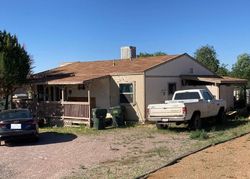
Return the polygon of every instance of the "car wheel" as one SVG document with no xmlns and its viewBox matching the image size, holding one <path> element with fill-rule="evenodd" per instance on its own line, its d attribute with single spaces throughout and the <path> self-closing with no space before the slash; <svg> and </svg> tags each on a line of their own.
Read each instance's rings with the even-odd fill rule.
<svg viewBox="0 0 250 179">
<path fill-rule="evenodd" d="M 162 124 L 156 123 L 157 130 L 158 129 L 167 129 L 168 127 L 168 125 L 166 124 Z"/>
<path fill-rule="evenodd" d="M 194 130 L 201 129 L 202 125 L 200 116 L 197 112 L 196 114 L 194 114 L 190 122 L 191 122 L 191 129 Z"/>
</svg>

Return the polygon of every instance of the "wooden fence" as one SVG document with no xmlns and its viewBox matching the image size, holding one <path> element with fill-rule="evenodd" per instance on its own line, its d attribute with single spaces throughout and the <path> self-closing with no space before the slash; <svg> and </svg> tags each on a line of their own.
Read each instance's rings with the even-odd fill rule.
<svg viewBox="0 0 250 179">
<path fill-rule="evenodd" d="M 59 102 L 51 101 L 44 101 L 46 102 L 41 102 L 33 103 L 32 107 L 30 107 L 30 108 L 35 116 L 39 119 L 61 119 L 65 122 L 70 123 L 79 123 L 83 124 L 90 125 L 91 115 L 91 107 L 89 103 L 87 102 L 78 102 L 62 101 L 64 102 L 58 101 Z"/>
</svg>

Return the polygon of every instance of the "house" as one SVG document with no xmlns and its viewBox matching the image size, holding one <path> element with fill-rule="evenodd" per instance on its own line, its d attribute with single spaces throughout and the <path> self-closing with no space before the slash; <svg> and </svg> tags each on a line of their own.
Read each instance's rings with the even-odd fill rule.
<svg viewBox="0 0 250 179">
<path fill-rule="evenodd" d="M 107 108 L 119 105 L 124 105 L 126 109 L 126 120 L 144 122 L 146 121 L 146 109 L 148 104 L 157 103 L 162 103 L 166 100 L 171 98 L 175 90 L 193 88 L 208 88 L 216 98 L 221 98 L 226 100 L 229 108 L 233 107 L 233 90 L 235 85 L 245 86 L 247 82 L 246 80 L 226 77 L 222 77 L 218 76 L 209 70 L 186 53 L 178 55 L 170 55 L 153 57 L 137 58 L 128 58 L 124 59 L 69 63 L 53 69 L 36 74 L 32 78 L 34 94 L 36 102 L 36 110 L 38 116 L 54 118 L 60 118 L 68 122 L 73 123 L 73 122 L 90 124 L 91 112 L 91 108 L 97 107 L 100 108 Z"/>
</svg>

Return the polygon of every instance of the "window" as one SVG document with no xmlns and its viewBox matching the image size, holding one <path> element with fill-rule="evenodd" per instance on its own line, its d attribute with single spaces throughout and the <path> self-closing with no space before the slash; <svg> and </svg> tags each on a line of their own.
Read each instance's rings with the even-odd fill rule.
<svg viewBox="0 0 250 179">
<path fill-rule="evenodd" d="M 204 99 L 208 101 L 209 99 L 211 101 L 213 99 L 213 95 L 212 97 L 208 92 L 203 92 L 202 94 Z"/>
<path fill-rule="evenodd" d="M 176 83 L 169 83 L 168 86 L 168 93 L 169 95 L 173 95 L 176 90 Z"/>
<path fill-rule="evenodd" d="M 175 95 L 175 99 L 173 100 L 178 100 L 193 99 L 200 99 L 200 96 L 198 92 L 186 92 L 182 93 L 178 93 Z"/>
<path fill-rule="evenodd" d="M 119 85 L 120 91 L 120 103 L 126 104 L 131 103 L 135 102 L 134 101 L 134 94 L 133 83 L 124 83 Z"/>
</svg>

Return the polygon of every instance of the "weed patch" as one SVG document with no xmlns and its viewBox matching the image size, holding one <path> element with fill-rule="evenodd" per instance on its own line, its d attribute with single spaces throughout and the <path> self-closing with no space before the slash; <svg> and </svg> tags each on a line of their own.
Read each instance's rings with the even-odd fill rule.
<svg viewBox="0 0 250 179">
<path fill-rule="evenodd" d="M 200 130 L 192 131 L 190 134 L 190 138 L 192 139 L 205 140 L 209 138 L 209 136 L 207 132 L 203 129 L 204 130 Z"/>
</svg>

